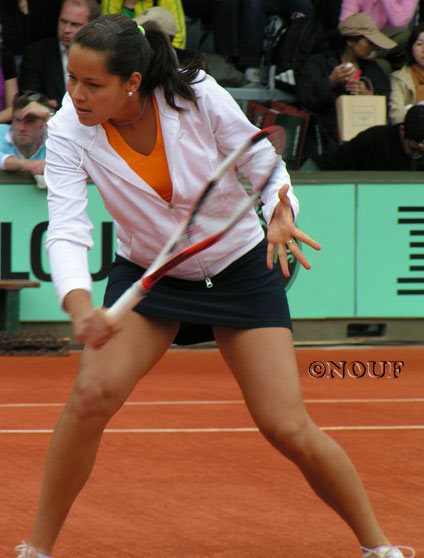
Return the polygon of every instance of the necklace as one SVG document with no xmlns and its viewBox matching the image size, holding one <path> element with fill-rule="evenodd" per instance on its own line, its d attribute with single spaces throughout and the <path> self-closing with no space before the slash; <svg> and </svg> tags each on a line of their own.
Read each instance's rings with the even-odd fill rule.
<svg viewBox="0 0 424 558">
<path fill-rule="evenodd" d="M 128 125 L 134 122 L 140 118 L 144 113 L 146 105 L 148 95 L 146 95 L 144 101 L 142 108 L 139 114 L 133 119 L 129 121 L 124 122 L 120 122 L 109 119 L 112 124 L 115 125 Z"/>
</svg>

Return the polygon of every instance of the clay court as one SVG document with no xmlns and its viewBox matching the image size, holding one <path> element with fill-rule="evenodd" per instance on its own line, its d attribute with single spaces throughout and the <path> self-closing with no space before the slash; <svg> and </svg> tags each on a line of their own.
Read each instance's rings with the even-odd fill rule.
<svg viewBox="0 0 424 558">
<path fill-rule="evenodd" d="M 130 399 L 108 425 L 92 476 L 76 503 L 56 545 L 54 558 L 330 558 L 360 557 L 356 540 L 342 521 L 316 498 L 294 466 L 283 458 L 260 436 L 247 412 L 238 387 L 215 348 L 171 350 L 135 390 Z M 394 544 L 408 544 L 416 548 L 418 558 L 424 555 L 423 513 L 424 509 L 424 346 L 373 347 L 297 348 L 296 352 L 307 408 L 318 425 L 330 433 L 348 452 L 360 472 L 381 523 Z M 53 427 L 72 386 L 80 353 L 62 357 L 0 357 L 0 460 L 1 482 L 0 513 L 0 557 L 14 558 L 13 546 L 29 535 L 41 480 L 44 457 Z"/>
</svg>

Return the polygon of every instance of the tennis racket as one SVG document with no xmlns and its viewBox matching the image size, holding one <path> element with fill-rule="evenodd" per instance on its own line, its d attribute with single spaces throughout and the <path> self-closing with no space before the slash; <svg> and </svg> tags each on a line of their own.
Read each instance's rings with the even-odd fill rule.
<svg viewBox="0 0 424 558">
<path fill-rule="evenodd" d="M 189 215 L 180 225 L 155 260 L 140 278 L 123 293 L 106 312 L 115 319 L 119 319 L 134 307 L 163 276 L 176 266 L 216 243 L 260 200 L 261 193 L 270 182 L 280 162 L 285 145 L 285 131 L 279 126 L 272 126 L 259 131 L 244 142 L 241 146 L 226 157 L 218 167 L 204 189 Z M 241 186 L 227 198 L 222 199 L 217 192 L 216 186 L 228 173 L 235 172 L 239 163 L 243 163 L 254 169 L 259 179 L 258 183 L 248 192 Z"/>
</svg>

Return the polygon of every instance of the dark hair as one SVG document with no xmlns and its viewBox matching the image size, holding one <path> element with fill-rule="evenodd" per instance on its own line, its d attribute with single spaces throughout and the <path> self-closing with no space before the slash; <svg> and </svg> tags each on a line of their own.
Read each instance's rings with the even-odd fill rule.
<svg viewBox="0 0 424 558">
<path fill-rule="evenodd" d="M 111 14 L 101 16 L 78 31 L 74 37 L 72 43 L 103 53 L 106 58 L 105 67 L 108 72 L 119 77 L 125 83 L 135 71 L 142 75 L 142 81 L 140 89 L 147 93 L 151 93 L 157 86 L 163 86 L 165 98 L 169 106 L 178 111 L 183 111 L 175 102 L 175 94 L 196 104 L 195 94 L 191 86 L 198 75 L 200 64 L 197 60 L 183 69 L 179 68 L 177 59 L 168 37 L 154 21 L 145 22 L 143 26 L 144 35 L 135 21 L 122 14 Z"/>
<path fill-rule="evenodd" d="M 13 99 L 12 106 L 13 111 L 22 109 L 26 107 L 30 102 L 37 102 L 44 105 L 50 109 L 52 108 L 49 102 L 49 98 L 45 95 L 41 93 L 26 90 L 25 92 L 16 94 Z"/>
<path fill-rule="evenodd" d="M 62 0 L 61 5 L 61 10 L 66 3 L 73 4 L 79 6 L 87 6 L 89 13 L 88 17 L 88 21 L 90 22 L 97 18 L 101 13 L 101 8 L 99 2 L 96 0 Z"/>
<path fill-rule="evenodd" d="M 413 46 L 416 41 L 421 33 L 424 32 L 424 21 L 415 26 L 411 31 L 407 45 L 406 54 L 406 65 L 411 66 L 416 63 L 412 52 Z"/>
<path fill-rule="evenodd" d="M 424 140 L 424 105 L 415 105 L 407 111 L 404 121 L 404 127 L 405 137 L 409 139 L 414 141 L 421 142 Z"/>
</svg>

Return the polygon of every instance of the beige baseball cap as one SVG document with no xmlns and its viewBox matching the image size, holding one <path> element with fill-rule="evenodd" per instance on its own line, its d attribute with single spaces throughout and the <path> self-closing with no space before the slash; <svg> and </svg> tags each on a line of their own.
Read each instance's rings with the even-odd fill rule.
<svg viewBox="0 0 424 558">
<path fill-rule="evenodd" d="M 138 15 L 135 19 L 137 23 L 142 26 L 144 22 L 151 21 L 155 21 L 162 29 L 165 33 L 173 37 L 177 34 L 177 25 L 174 17 L 171 11 L 166 8 L 160 6 L 156 6 L 145 10 Z"/>
<path fill-rule="evenodd" d="M 377 25 L 372 17 L 364 13 L 356 13 L 349 16 L 341 22 L 339 24 L 338 29 L 342 36 L 364 36 L 371 42 L 380 48 L 389 50 L 397 46 L 398 44 L 379 31 Z"/>
</svg>

